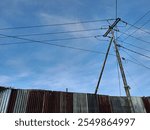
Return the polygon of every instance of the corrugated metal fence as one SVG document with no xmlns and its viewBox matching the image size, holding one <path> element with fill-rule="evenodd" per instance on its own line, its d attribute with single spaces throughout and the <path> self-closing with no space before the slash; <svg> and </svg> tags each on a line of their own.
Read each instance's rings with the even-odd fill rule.
<svg viewBox="0 0 150 130">
<path fill-rule="evenodd" d="M 35 90 L 24 90 L 1 87 L 0 88 L 0 113 L 52 113 L 130 113 L 131 111 L 126 97 L 106 96 L 102 95 L 86 94 L 78 93 L 58 92 L 53 91 Z M 150 97 L 132 97 L 133 104 L 134 106 L 135 112 L 140 113 L 150 112 Z"/>
</svg>

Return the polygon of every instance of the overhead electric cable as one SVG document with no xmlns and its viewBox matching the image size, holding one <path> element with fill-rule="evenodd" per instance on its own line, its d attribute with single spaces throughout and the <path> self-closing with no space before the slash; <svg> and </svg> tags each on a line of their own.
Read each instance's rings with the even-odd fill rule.
<svg viewBox="0 0 150 130">
<path fill-rule="evenodd" d="M 63 45 L 46 42 L 44 42 L 37 40 L 35 40 L 24 38 L 13 36 L 6 35 L 2 34 L 0 34 L 2 36 L 11 37 L 11 38 L 23 40 L 33 42 L 37 42 L 37 43 L 49 45 L 59 47 L 72 49 L 77 50 L 89 52 L 101 54 L 106 54 L 106 53 L 98 51 L 97 51 L 86 49 L 75 47 Z M 113 56 L 115 55 L 111 54 L 109 54 Z"/>
<path fill-rule="evenodd" d="M 12 35 L 15 36 L 24 37 L 31 36 L 44 35 L 50 35 L 55 34 L 59 34 L 72 33 L 86 32 L 92 31 L 96 31 L 104 29 L 108 29 L 106 28 L 93 28 L 95 29 L 91 29 L 79 30 L 75 30 L 67 31 L 53 32 L 39 33 L 23 34 L 16 35 Z M 8 38 L 6 37 L 0 37 L 1 38 Z"/>
<path fill-rule="evenodd" d="M 124 61 L 126 59 L 128 61 L 140 66 L 150 70 L 150 67 L 146 66 L 145 64 L 141 62 L 137 59 L 130 55 L 127 51 L 123 50 L 120 50 L 124 52 L 128 55 L 128 56 L 134 60 L 135 61 L 133 61 L 129 59 L 123 58 Z"/>
<path fill-rule="evenodd" d="M 55 39 L 43 40 L 40 42 L 56 42 L 70 40 L 74 40 L 85 39 L 99 37 L 103 35 L 92 36 L 91 34 L 91 36 L 87 36 L 77 37 L 71 37 L 67 38 Z M 11 42 L 9 43 L 0 43 L 0 45 L 8 45 L 21 44 L 32 43 L 30 42 Z M 98 39 L 101 41 L 109 41 L 107 40 L 102 40 Z"/>
<path fill-rule="evenodd" d="M 139 30 L 141 30 L 141 31 L 150 35 L 150 32 L 147 30 L 143 29 L 140 27 L 138 27 L 134 25 L 129 23 L 122 20 L 122 21 L 131 26 Z M 150 21 L 150 20 L 149 19 L 149 21 Z"/>
<path fill-rule="evenodd" d="M 150 68 L 144 65 L 141 65 L 141 64 L 131 60 L 129 59 L 125 59 L 128 61 L 133 63 L 137 65 L 145 68 L 150 70 Z"/>
<path fill-rule="evenodd" d="M 131 80 L 132 84 L 133 82 L 136 87 L 137 88 L 138 88 L 139 93 L 142 95 L 144 95 L 142 91 L 136 86 L 138 86 L 134 79 L 130 73 L 127 69 L 126 65 L 125 68 L 125 70 L 128 75 L 128 76 Z"/>
<path fill-rule="evenodd" d="M 129 51 L 142 56 L 146 58 L 150 59 L 150 56 L 148 56 L 146 55 L 133 50 L 125 47 L 121 45 L 117 45 L 117 46 Z"/>
<path fill-rule="evenodd" d="M 143 42 L 146 43 L 150 44 L 150 42 L 137 37 L 133 36 L 121 31 L 117 31 L 119 32 L 126 35 L 131 37 L 135 39 Z"/>
<path fill-rule="evenodd" d="M 141 31 L 141 28 L 145 26 L 146 24 L 150 22 L 150 20 L 147 21 L 143 24 L 137 29 L 131 33 L 125 38 L 124 39 L 123 41 L 127 40 L 127 39 L 135 33 L 140 29 Z"/>
<path fill-rule="evenodd" d="M 150 50 L 146 49 L 142 47 L 137 46 L 128 42 L 123 41 L 119 40 L 118 41 L 126 44 L 136 48 L 139 49 L 149 52 L 150 52 Z"/>
<path fill-rule="evenodd" d="M 145 14 L 138 19 L 134 24 L 131 24 L 133 25 L 129 27 L 126 31 L 127 32 L 129 30 L 140 21 L 146 16 L 150 13 L 150 10 L 148 10 Z M 124 34 L 121 34 L 121 35 L 116 38 L 118 39 Z"/>
<path fill-rule="evenodd" d="M 85 21 L 73 22 L 59 23 L 53 24 L 37 25 L 25 26 L 11 27 L 0 28 L 0 30 L 6 30 L 15 29 L 19 29 L 34 28 L 46 27 L 55 26 L 62 26 L 71 25 L 78 24 L 93 23 L 97 22 L 110 21 L 115 19 L 103 19 L 101 20 L 89 20 Z"/>
</svg>

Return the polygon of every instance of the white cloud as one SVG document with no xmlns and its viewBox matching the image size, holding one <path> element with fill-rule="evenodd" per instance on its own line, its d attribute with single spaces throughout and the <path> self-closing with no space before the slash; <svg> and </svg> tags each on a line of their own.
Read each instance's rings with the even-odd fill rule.
<svg viewBox="0 0 150 130">
<path fill-rule="evenodd" d="M 57 15 L 53 15 L 45 13 L 40 13 L 40 19 L 43 21 L 41 21 L 42 23 L 51 24 L 67 23 L 80 22 L 79 20 L 71 17 L 61 16 Z M 63 30 L 66 31 L 79 30 L 94 29 L 99 27 L 95 27 L 95 24 L 91 25 L 93 24 L 91 24 L 87 26 L 85 25 L 87 24 L 78 23 L 80 24 L 73 24 L 72 26 L 72 24 L 65 26 L 59 26 L 58 28 Z M 74 33 L 69 33 L 70 36 L 79 37 L 84 36 L 97 35 L 99 35 L 91 31 L 88 32 L 86 31 L 82 32 Z"/>
<path fill-rule="evenodd" d="M 13 79 L 13 77 L 11 77 L 4 75 L 0 75 L 0 83 L 1 85 L 10 83 Z"/>
</svg>

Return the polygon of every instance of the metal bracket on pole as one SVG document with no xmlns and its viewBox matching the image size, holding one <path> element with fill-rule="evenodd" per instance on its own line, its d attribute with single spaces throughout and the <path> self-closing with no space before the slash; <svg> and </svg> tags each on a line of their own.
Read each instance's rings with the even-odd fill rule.
<svg viewBox="0 0 150 130">
<path fill-rule="evenodd" d="M 107 37 L 107 35 L 112 31 L 110 30 L 114 30 L 112 29 L 117 25 L 120 20 L 121 22 L 121 18 L 117 18 L 115 22 L 110 26 L 109 25 L 109 29 L 107 31 L 103 36 L 106 37 Z"/>
</svg>

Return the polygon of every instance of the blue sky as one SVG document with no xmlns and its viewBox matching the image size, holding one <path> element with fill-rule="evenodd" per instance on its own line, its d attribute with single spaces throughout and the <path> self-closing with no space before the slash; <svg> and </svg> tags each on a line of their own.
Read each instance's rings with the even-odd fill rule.
<svg viewBox="0 0 150 130">
<path fill-rule="evenodd" d="M 0 38 L 1 44 L 13 43 L 20 42 L 20 44 L 4 45 L 0 45 L 0 85 L 17 88 L 43 89 L 61 91 L 65 91 L 67 87 L 70 92 L 75 92 L 94 93 L 98 78 L 104 58 L 104 54 L 99 54 L 52 46 L 32 42 L 25 44 L 21 44 L 23 42 L 27 42 L 24 40 L 6 37 L 4 38 Z M 54 24 L 85 21 L 87 20 L 108 19 L 115 18 L 115 0 L 40 0 L 1 0 L 0 5 L 0 29 L 3 28 L 25 26 Z M 120 49 L 121 56 L 127 60 L 123 62 L 128 83 L 131 88 L 131 94 L 138 96 L 145 96 L 149 95 L 150 89 L 150 82 L 149 78 L 150 74 L 150 70 L 138 65 L 132 63 L 128 60 L 136 61 L 129 56 L 130 55 L 148 67 L 150 66 L 150 59 L 138 55 L 128 51 L 127 53 Z M 94 36 L 103 35 L 107 30 L 99 30 L 94 31 L 75 33 L 58 34 L 48 35 L 31 36 L 21 37 L 40 41 L 47 40 L 92 36 L 92 38 L 50 42 L 56 44 L 93 50 L 102 52 L 106 52 L 107 47 L 109 42 L 100 40 L 110 40 L 107 38 L 100 37 L 96 39 Z M 114 21 L 99 22 L 83 24 L 83 23 L 73 25 L 59 26 L 55 26 L 36 28 L 16 29 L 0 30 L 0 34 L 3 34 L 11 36 L 26 34 L 55 32 L 65 31 L 80 30 L 93 29 L 102 27 L 106 27 Z M 119 84 L 116 57 L 109 55 L 98 93 L 100 94 L 113 95 L 120 95 L 121 90 L 121 95 L 125 95 L 122 82 L 120 78 L 120 88 Z M 133 24 L 149 10 L 150 0 L 133 0 L 129 2 L 122 0 L 118 0 L 118 17 L 127 22 Z M 125 40 L 125 41 L 137 46 L 150 50 L 150 45 L 141 41 L 135 39 L 131 37 Z M 150 35 L 139 30 L 132 35 L 150 42 Z M 118 29 L 123 32 L 130 34 L 136 30 L 133 26 L 127 32 L 126 30 L 131 26 L 120 23 Z M 126 47 L 146 55 L 150 56 L 150 52 L 135 48 L 126 44 L 119 43 Z M 150 19 L 150 13 L 149 13 L 135 25 L 139 27 Z M 142 28 L 144 30 L 150 32 L 150 23 L 146 23 Z M 122 34 L 119 40 L 124 40 L 127 36 Z M 113 45 L 110 52 L 110 53 L 115 54 Z"/>
</svg>

